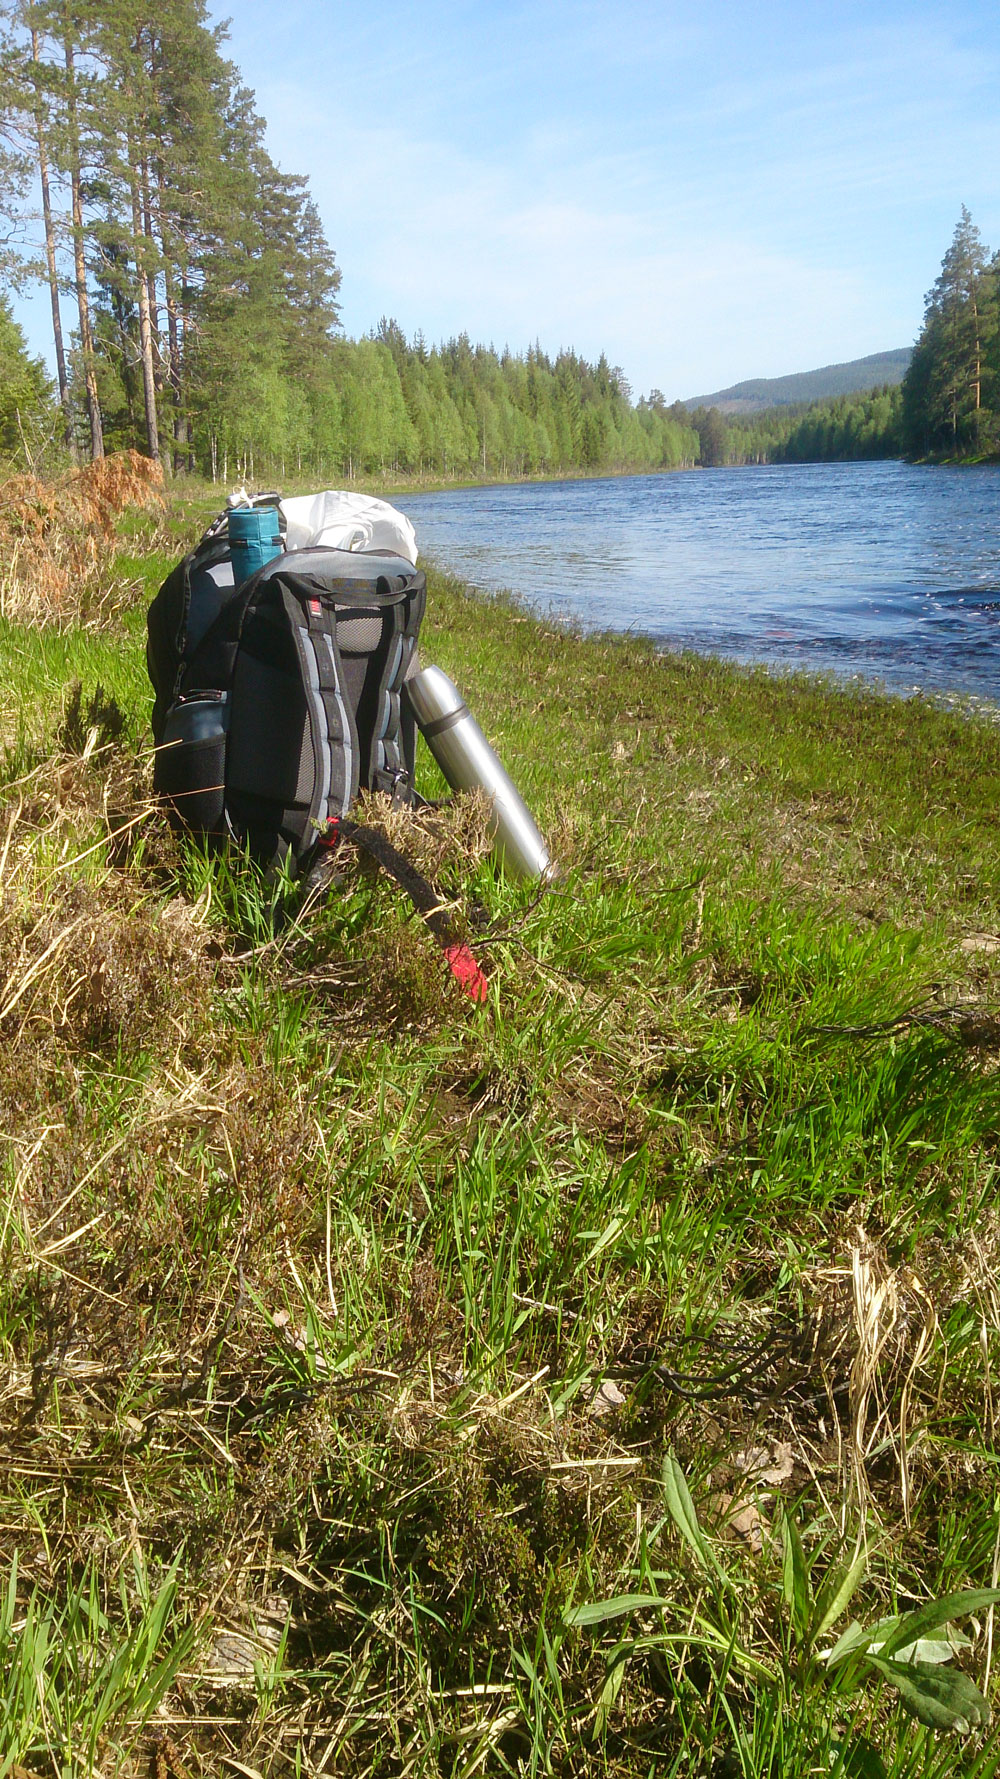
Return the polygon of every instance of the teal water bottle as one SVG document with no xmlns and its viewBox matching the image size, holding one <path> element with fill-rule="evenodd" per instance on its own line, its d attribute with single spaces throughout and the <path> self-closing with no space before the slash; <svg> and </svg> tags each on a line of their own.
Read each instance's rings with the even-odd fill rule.
<svg viewBox="0 0 1000 1779">
<path fill-rule="evenodd" d="M 255 508 L 239 507 L 230 509 L 228 516 L 228 534 L 235 587 L 239 588 L 243 582 L 281 551 L 278 508 L 273 506 Z"/>
</svg>

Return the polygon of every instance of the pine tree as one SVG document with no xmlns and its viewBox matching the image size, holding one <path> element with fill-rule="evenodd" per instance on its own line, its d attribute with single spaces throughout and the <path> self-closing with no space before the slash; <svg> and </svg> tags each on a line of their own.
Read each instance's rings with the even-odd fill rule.
<svg viewBox="0 0 1000 1779">
<path fill-rule="evenodd" d="M 93 33 L 93 18 L 88 9 L 57 5 L 50 8 L 49 30 L 61 49 L 65 76 L 62 89 L 64 102 L 62 141 L 62 161 L 69 178 L 71 199 L 71 231 L 81 359 L 92 460 L 104 458 L 103 426 L 98 389 L 86 262 L 86 238 L 83 201 L 86 112 L 93 107 L 94 78 L 87 59 Z"/>
<path fill-rule="evenodd" d="M 979 233 L 964 205 L 938 277 L 926 300 L 924 324 L 904 384 L 904 409 L 909 443 L 921 434 L 928 450 L 980 449 L 988 440 L 992 417 L 983 399 L 988 347 L 996 331 L 995 294 L 996 279 Z"/>
<path fill-rule="evenodd" d="M 62 325 L 56 243 L 56 228 L 51 195 L 50 160 L 48 145 L 48 97 L 43 76 L 38 30 L 29 26 L 31 69 L 23 84 L 33 101 L 31 108 L 42 209 L 46 281 L 49 292 L 60 407 L 62 411 L 64 440 L 72 457 L 76 455 L 66 357 Z"/>
<path fill-rule="evenodd" d="M 29 354 L 23 333 L 12 317 L 8 301 L 0 297 L 0 452 L 9 457 L 25 456 L 30 468 L 34 444 L 42 447 L 51 414 L 51 385 L 41 362 Z"/>
<path fill-rule="evenodd" d="M 20 229 L 22 204 L 32 176 L 34 143 L 31 139 L 31 113 L 25 114 L 24 47 L 17 30 L 16 6 L 0 3 L 0 276 L 9 283 L 18 279 L 21 271 L 21 255 L 15 239 Z"/>
<path fill-rule="evenodd" d="M 127 268 L 128 291 L 138 316 L 138 355 L 142 386 L 145 445 L 149 456 L 159 458 L 158 367 L 160 356 L 157 320 L 157 281 L 163 266 L 152 226 L 152 168 L 155 158 L 163 153 L 163 119 L 156 82 L 158 30 L 142 0 L 103 0 L 94 46 L 105 74 L 100 115 L 95 121 L 108 204 L 104 235 L 120 268 Z"/>
</svg>

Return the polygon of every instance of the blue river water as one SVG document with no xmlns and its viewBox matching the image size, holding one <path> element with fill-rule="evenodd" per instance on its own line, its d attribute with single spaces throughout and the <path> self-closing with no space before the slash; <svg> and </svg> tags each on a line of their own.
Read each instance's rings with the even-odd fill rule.
<svg viewBox="0 0 1000 1779">
<path fill-rule="evenodd" d="M 1000 705 L 1000 467 L 928 468 L 892 462 L 743 468 L 587 481 L 486 487 L 400 499 L 415 526 L 421 553 L 482 590 L 508 589 L 533 608 L 593 629 L 640 632 L 671 648 L 686 648 L 770 666 L 859 677 L 897 692 L 957 693 Z"/>
</svg>

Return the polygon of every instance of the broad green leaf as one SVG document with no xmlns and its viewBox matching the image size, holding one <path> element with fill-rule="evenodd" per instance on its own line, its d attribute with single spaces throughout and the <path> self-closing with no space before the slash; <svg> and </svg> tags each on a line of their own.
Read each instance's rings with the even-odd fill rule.
<svg viewBox="0 0 1000 1779">
<path fill-rule="evenodd" d="M 921 1661 L 939 1665 L 951 1661 L 959 1649 L 973 1646 L 970 1639 L 950 1624 L 945 1627 L 945 1636 L 930 1638 L 921 1638 L 897 1650 L 894 1659 L 902 1663 Z M 871 1654 L 882 1653 L 884 1643 L 873 1640 L 869 1647 Z"/>
<path fill-rule="evenodd" d="M 563 1622 L 568 1626 L 588 1626 L 602 1623 L 635 1611 L 661 1608 L 667 1603 L 659 1596 L 638 1593 L 616 1596 L 604 1601 L 592 1602 L 569 1608 L 563 1615 Z"/>
<path fill-rule="evenodd" d="M 870 1630 L 866 1631 L 857 1620 L 852 1620 L 830 1650 L 820 1653 L 819 1659 L 825 1661 L 828 1667 L 833 1667 L 859 1651 L 867 1649 L 875 1632 Z"/>
<path fill-rule="evenodd" d="M 798 1529 L 790 1514 L 786 1509 L 782 1519 L 783 1561 L 782 1579 L 784 1599 L 791 1611 L 793 1626 L 800 1637 L 805 1637 L 809 1626 L 811 1599 L 809 1571 Z"/>
<path fill-rule="evenodd" d="M 983 1589 L 960 1592 L 933 1600 L 920 1608 L 899 1618 L 896 1628 L 882 1645 L 882 1653 L 886 1658 L 895 1655 L 897 1651 L 936 1630 L 953 1619 L 986 1609 L 1000 1602 L 1000 1589 Z"/>
<path fill-rule="evenodd" d="M 974 1728 L 991 1724 L 991 1712 L 987 1701 L 971 1679 L 960 1670 L 922 1662 L 901 1663 L 876 1655 L 867 1654 L 866 1660 L 896 1688 L 905 1707 L 923 1723 L 935 1729 L 952 1730 L 964 1736 Z"/>
<path fill-rule="evenodd" d="M 814 1631 L 814 1637 L 822 1637 L 829 1631 L 845 1610 L 858 1585 L 866 1573 L 867 1565 L 866 1557 L 862 1553 L 855 1561 L 839 1580 L 828 1579 L 818 1593 L 816 1607 L 817 1620 Z"/>
<path fill-rule="evenodd" d="M 696 1510 L 681 1467 L 673 1452 L 669 1452 L 664 1460 L 663 1471 L 663 1486 L 665 1502 L 671 1517 L 681 1535 L 698 1556 L 705 1570 L 719 1578 L 728 1589 L 732 1584 L 715 1555 L 698 1522 Z"/>
<path fill-rule="evenodd" d="M 820 1653 L 820 1658 L 831 1667 L 860 1651 L 885 1655 L 890 1646 L 896 1644 L 896 1632 L 902 1622 L 898 1614 L 878 1621 L 865 1629 L 854 1619 L 831 1649 Z M 895 1659 L 901 1662 L 919 1660 L 939 1664 L 949 1661 L 960 1649 L 971 1647 L 971 1640 L 950 1621 L 943 1628 L 943 1636 L 921 1638 L 892 1650 Z"/>
</svg>

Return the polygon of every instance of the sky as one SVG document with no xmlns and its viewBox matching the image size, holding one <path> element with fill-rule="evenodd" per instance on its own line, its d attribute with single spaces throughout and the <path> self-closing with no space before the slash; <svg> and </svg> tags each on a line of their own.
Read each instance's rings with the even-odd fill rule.
<svg viewBox="0 0 1000 1779">
<path fill-rule="evenodd" d="M 714 391 L 746 377 L 782 375 L 909 344 L 964 202 L 990 247 L 1000 247 L 1000 11 L 995 0 L 864 0 L 757 0 L 529 0 L 401 0 L 230 0 L 228 52 L 257 96 L 272 156 L 285 171 L 306 174 L 342 271 L 342 320 L 349 336 L 368 332 L 384 313 L 432 343 L 466 330 L 473 339 L 520 351 L 536 340 L 552 354 L 564 346 L 622 367 L 637 397 L 658 386 L 670 400 Z M 20 308 L 35 351 L 48 351 L 44 303 Z M 209 0 L 216 23 L 228 14 Z"/>
</svg>

